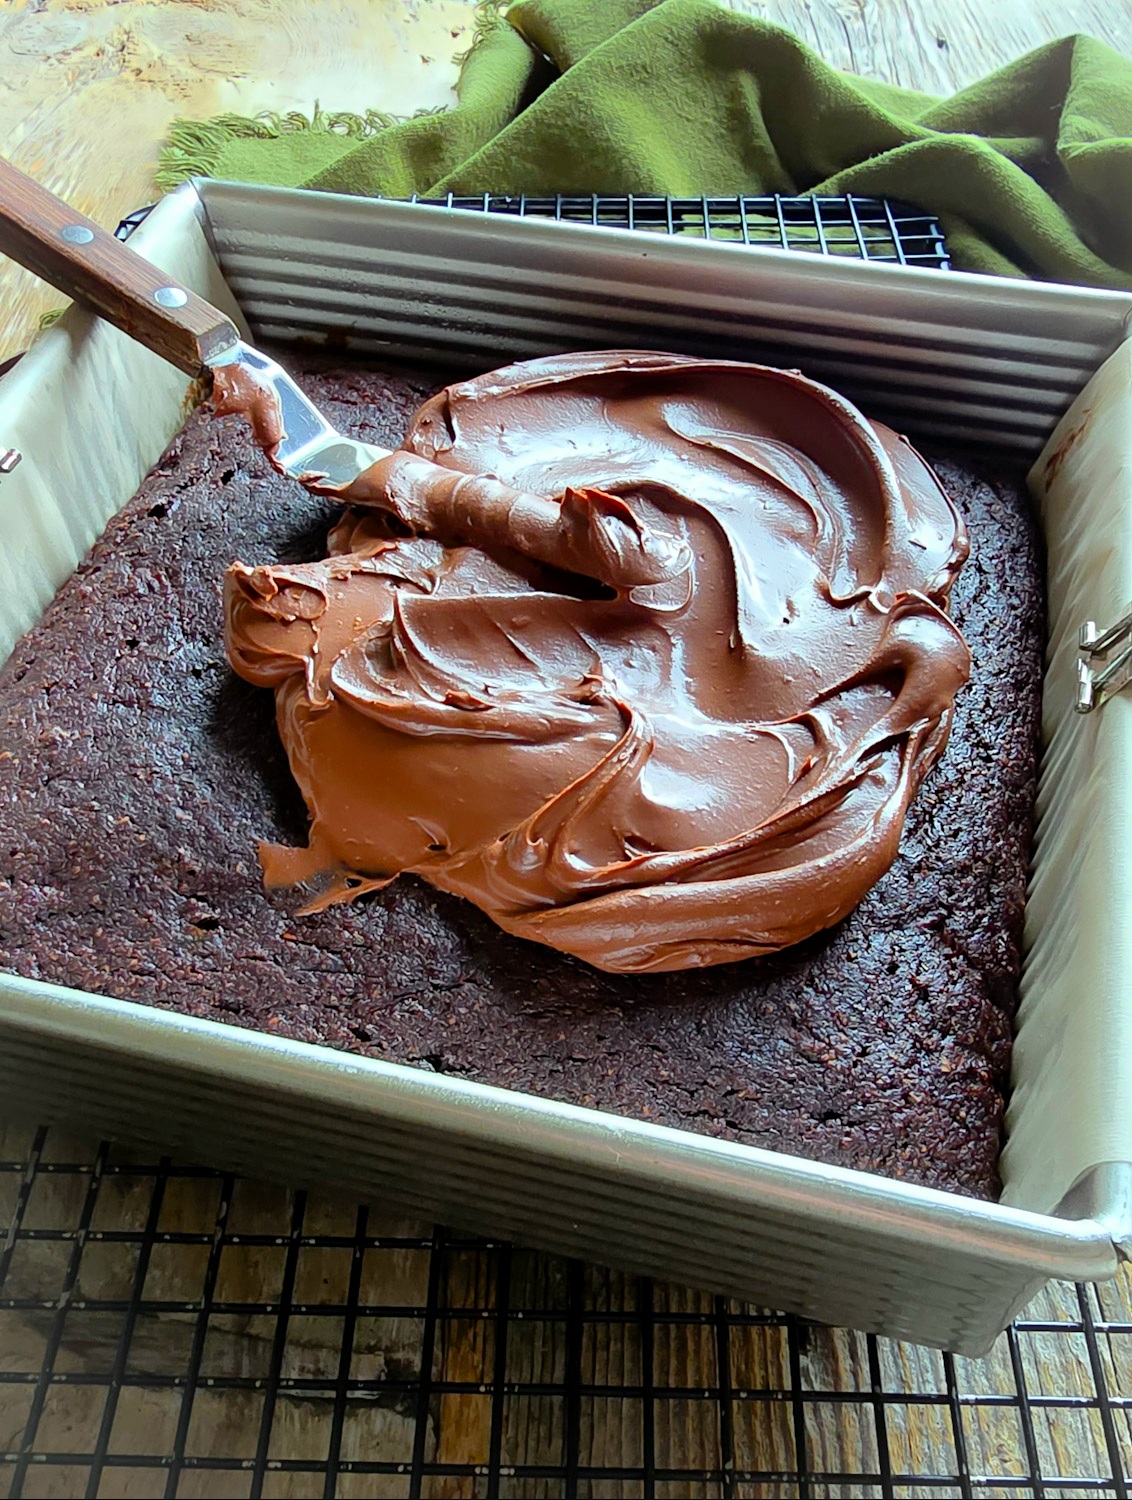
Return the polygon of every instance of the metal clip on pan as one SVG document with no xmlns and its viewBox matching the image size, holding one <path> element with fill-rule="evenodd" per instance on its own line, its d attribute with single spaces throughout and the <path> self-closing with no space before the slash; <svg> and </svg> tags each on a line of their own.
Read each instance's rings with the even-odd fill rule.
<svg viewBox="0 0 1132 1500">
<path fill-rule="evenodd" d="M 1094 620 L 1086 621 L 1079 631 L 1079 657 L 1077 665 L 1077 692 L 1075 706 L 1077 713 L 1086 714 L 1101 706 L 1111 697 L 1125 688 L 1132 680 L 1132 641 L 1118 655 L 1098 672 L 1089 662 L 1105 657 L 1110 649 L 1126 639 L 1132 632 L 1132 607 L 1128 612 L 1112 626 L 1100 633 Z"/>
</svg>

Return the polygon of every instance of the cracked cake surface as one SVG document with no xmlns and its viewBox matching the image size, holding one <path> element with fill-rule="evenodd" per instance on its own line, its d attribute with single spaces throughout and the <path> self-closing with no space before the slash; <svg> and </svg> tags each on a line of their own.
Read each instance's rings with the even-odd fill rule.
<svg viewBox="0 0 1132 1500">
<path fill-rule="evenodd" d="M 196 412 L 0 674 L 0 965 L 37 978 L 974 1195 L 995 1194 L 1035 786 L 1044 614 L 1039 547 L 1020 475 L 930 452 L 928 456 L 971 533 L 971 556 L 956 584 L 950 611 L 972 650 L 972 680 L 960 693 L 948 747 L 911 804 L 896 863 L 839 926 L 773 956 L 692 972 L 616 976 L 505 933 L 472 905 L 407 877 L 357 903 L 298 917 L 295 890 L 265 891 L 255 853 L 258 840 L 304 843 L 307 819 L 275 728 L 273 694 L 236 679 L 223 655 L 222 576 L 230 561 L 301 562 L 322 556 L 335 509 L 274 473 L 240 420 Z M 368 442 L 397 445 L 417 406 L 443 382 L 436 373 L 334 367 L 320 356 L 296 355 L 287 362 L 334 423 Z"/>
</svg>

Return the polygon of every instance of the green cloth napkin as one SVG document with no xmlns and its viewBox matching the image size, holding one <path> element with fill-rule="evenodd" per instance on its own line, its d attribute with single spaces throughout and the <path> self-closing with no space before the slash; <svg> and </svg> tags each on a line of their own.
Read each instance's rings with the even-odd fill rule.
<svg viewBox="0 0 1132 1500">
<path fill-rule="evenodd" d="M 381 114 L 237 118 L 175 122 L 163 155 L 159 185 L 167 187 L 193 173 L 362 195 L 633 192 L 679 196 L 856 192 L 900 198 L 940 216 L 954 263 L 961 269 L 1132 289 L 1132 60 L 1083 34 L 1051 42 L 946 100 L 839 73 L 786 30 L 699 0 L 520 0 L 500 17 L 492 6 L 462 67 L 453 109 L 392 123 Z"/>
</svg>

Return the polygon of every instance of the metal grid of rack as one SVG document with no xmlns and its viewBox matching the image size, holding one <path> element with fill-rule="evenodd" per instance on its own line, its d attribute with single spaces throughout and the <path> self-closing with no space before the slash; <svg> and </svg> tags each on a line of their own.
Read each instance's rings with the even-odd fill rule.
<svg viewBox="0 0 1132 1500">
<path fill-rule="evenodd" d="M 449 195 L 442 198 L 414 197 L 408 201 L 504 216 L 551 219 L 561 221 L 836 255 L 939 269 L 950 268 L 942 229 L 936 217 L 908 205 L 865 196 L 723 196 L 674 198 L 634 195 Z"/>
<path fill-rule="evenodd" d="M 1055 1291 L 1004 1336 L 988 1360 L 971 1360 L 813 1325 L 722 1299 L 417 1224 L 337 1195 L 286 1191 L 105 1144 L 95 1149 L 60 1132 L 12 1127 L 0 1139 L 0 1373 L 0 1495 L 476 1496 L 488 1500 L 598 1497 L 758 1497 L 1121 1496 L 1128 1494 L 1132 1441 L 1132 1326 L 1122 1285 Z"/>
</svg>

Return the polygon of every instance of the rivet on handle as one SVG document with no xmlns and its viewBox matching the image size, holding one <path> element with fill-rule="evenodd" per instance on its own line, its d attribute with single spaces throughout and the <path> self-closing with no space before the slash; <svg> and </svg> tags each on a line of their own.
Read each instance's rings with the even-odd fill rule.
<svg viewBox="0 0 1132 1500">
<path fill-rule="evenodd" d="M 88 244 L 95 238 L 92 230 L 86 226 L 77 224 L 69 224 L 59 230 L 59 234 L 62 239 L 72 244 Z"/>
<path fill-rule="evenodd" d="M 188 294 L 180 288 L 175 286 L 164 286 L 156 290 L 153 294 L 154 300 L 160 305 L 167 308 L 176 308 L 185 306 L 188 301 Z"/>
</svg>

